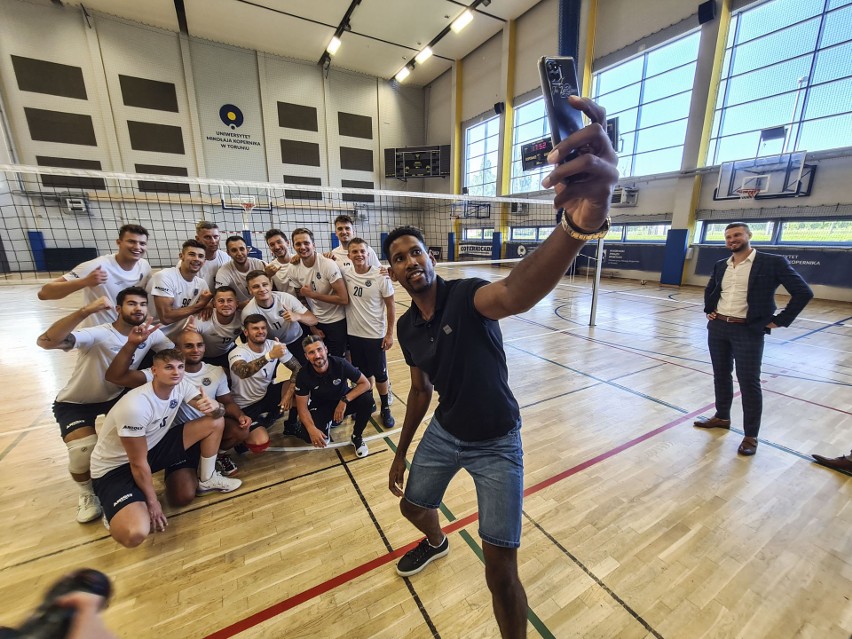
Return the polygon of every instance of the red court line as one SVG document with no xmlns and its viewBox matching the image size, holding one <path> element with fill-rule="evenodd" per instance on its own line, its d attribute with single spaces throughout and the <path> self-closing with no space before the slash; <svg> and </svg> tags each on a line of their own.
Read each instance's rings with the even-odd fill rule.
<svg viewBox="0 0 852 639">
<path fill-rule="evenodd" d="M 376 558 L 330 579 L 208 635 L 203 639 L 228 639 L 259 624 L 382 566 L 403 555 L 419 543 L 419 539 L 384 555 Z M 614 448 L 527 488 L 524 492 L 525 497 L 536 493 L 562 480 L 590 467 L 674 427 L 688 421 L 706 411 L 713 408 L 716 404 L 710 404 L 678 418 Z M 450 534 L 478 520 L 478 511 L 465 517 L 458 519 L 443 527 L 445 534 Z"/>
</svg>

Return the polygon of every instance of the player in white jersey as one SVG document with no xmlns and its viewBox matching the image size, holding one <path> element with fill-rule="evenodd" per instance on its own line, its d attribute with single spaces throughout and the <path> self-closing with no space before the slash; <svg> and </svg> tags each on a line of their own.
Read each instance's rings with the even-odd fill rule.
<svg viewBox="0 0 852 639">
<path fill-rule="evenodd" d="M 224 425 L 224 409 L 216 400 L 208 397 L 203 386 L 197 387 L 184 378 L 184 356 L 177 349 L 168 349 L 155 354 L 152 370 L 152 381 L 130 391 L 110 410 L 99 433 L 99 439 L 92 454 L 92 474 L 95 491 L 104 506 L 105 520 L 112 537 L 125 547 L 136 547 L 144 541 L 153 529 L 163 532 L 168 524 L 153 484 L 153 473 L 185 462 L 195 444 L 199 449 L 197 495 L 212 491 L 230 492 L 242 485 L 239 480 L 222 476 L 214 467 Z M 173 425 L 182 404 L 188 404 L 204 415 L 200 418 L 183 424 Z"/>
<path fill-rule="evenodd" d="M 226 252 L 219 249 L 220 235 L 218 225 L 212 222 L 202 220 L 196 224 L 196 234 L 195 239 L 203 244 L 205 248 L 205 261 L 204 265 L 198 275 L 207 282 L 208 287 L 211 291 L 215 289 L 215 278 L 216 274 L 221 267 L 228 263 L 231 259 Z"/>
<path fill-rule="evenodd" d="M 43 349 L 78 350 L 78 355 L 74 370 L 67 383 L 58 394 L 53 405 L 54 415 L 60 427 L 61 435 L 68 449 L 69 471 L 79 490 L 77 521 L 83 523 L 94 520 L 101 515 L 101 508 L 93 491 L 90 476 L 90 456 L 96 441 L 95 421 L 98 416 L 108 413 L 123 389 L 104 380 L 105 372 L 117 351 L 126 343 L 128 334 L 145 322 L 148 309 L 148 296 L 143 288 L 130 287 L 118 293 L 116 311 L 118 317 L 113 323 L 74 330 L 80 323 L 110 305 L 111 301 L 104 296 L 54 323 L 38 339 L 37 344 Z M 159 350 L 173 347 L 172 343 L 159 333 L 156 337 L 139 344 L 134 352 L 131 366 L 137 367 L 149 349 Z"/>
<path fill-rule="evenodd" d="M 276 228 L 268 230 L 265 234 L 265 239 L 267 244 L 275 259 L 270 262 L 267 266 L 267 275 L 274 268 L 275 270 L 271 277 L 275 290 L 291 293 L 294 293 L 289 280 L 289 268 L 291 264 L 291 259 L 296 254 L 292 251 L 290 243 L 285 232 Z"/>
<path fill-rule="evenodd" d="M 225 286 L 230 286 L 237 292 L 238 308 L 241 309 L 247 304 L 251 297 L 247 287 L 245 277 L 251 270 L 263 270 L 267 267 L 262 260 L 248 256 L 248 247 L 241 236 L 229 236 L 226 241 L 226 248 L 231 261 L 218 270 L 216 277 L 216 287 Z"/>
<path fill-rule="evenodd" d="M 335 233 L 339 241 L 339 245 L 326 254 L 326 257 L 335 260 L 341 270 L 347 267 L 351 267 L 352 263 L 348 253 L 349 242 L 356 236 L 353 219 L 349 216 L 344 214 L 336 217 L 334 221 L 334 227 Z M 372 267 L 381 268 L 381 264 L 378 257 L 373 248 L 367 245 L 368 265 Z"/>
<path fill-rule="evenodd" d="M 263 271 L 252 271 L 246 276 L 248 286 L 253 298 L 242 311 L 242 319 L 254 314 L 261 314 L 268 322 L 268 338 L 276 338 L 287 346 L 287 350 L 297 358 L 302 366 L 308 365 L 301 344 L 303 334 L 303 326 L 315 326 L 318 321 L 315 315 L 294 296 L 285 292 L 273 291 L 270 279 Z"/>
<path fill-rule="evenodd" d="M 164 325 L 160 328 L 167 337 L 182 331 L 189 317 L 207 307 L 213 296 L 206 283 L 199 275 L 205 261 L 205 246 L 196 240 L 186 240 L 182 246 L 180 266 L 161 270 L 153 276 L 148 288 L 154 302 L 155 316 Z"/>
<path fill-rule="evenodd" d="M 290 266 L 290 279 L 299 296 L 306 300 L 308 305 L 319 320 L 316 329 L 313 333 L 323 338 L 326 346 L 332 355 L 343 357 L 346 351 L 346 323 L 344 306 L 349 303 L 348 293 L 339 268 L 335 262 L 316 252 L 312 230 L 305 228 L 296 228 L 292 234 L 293 243 L 300 261 Z"/>
<path fill-rule="evenodd" d="M 349 257 L 354 266 L 342 270 L 349 294 L 350 302 L 346 307 L 348 341 L 352 362 L 367 378 L 374 378 L 380 398 L 380 413 L 384 427 L 392 428 L 395 423 L 389 404 L 389 385 L 385 353 L 393 346 L 393 330 L 395 319 L 394 290 L 391 280 L 376 268 L 369 265 L 368 243 L 360 238 L 352 238 L 349 243 Z"/>
<path fill-rule="evenodd" d="M 229 286 L 217 287 L 214 293 L 213 304 L 213 312 L 209 319 L 203 319 L 199 316 L 192 317 L 187 327 L 195 330 L 202 335 L 205 346 L 204 362 L 223 367 L 227 372 L 229 368 L 227 354 L 234 347 L 236 339 L 241 335 L 243 330 L 241 317 L 237 311 L 237 303 L 236 292 Z"/>
<path fill-rule="evenodd" d="M 268 440 L 267 428 L 274 422 L 283 410 L 288 410 L 289 414 L 284 429 L 284 434 L 294 434 L 296 425 L 296 413 L 293 402 L 295 377 L 301 367 L 298 362 L 280 341 L 267 339 L 268 327 L 266 319 L 261 315 L 250 315 L 244 319 L 244 332 L 247 342 L 233 349 L 229 354 L 234 400 L 246 414 L 259 423 Z M 289 381 L 275 383 L 277 365 L 279 361 L 292 371 L 291 377 Z"/>
<path fill-rule="evenodd" d="M 133 224 L 126 224 L 119 229 L 119 236 L 116 242 L 119 250 L 114 254 L 99 257 L 78 265 L 69 272 L 42 287 L 38 294 L 40 300 L 52 300 L 61 299 L 82 288 L 85 305 L 104 296 L 110 301 L 110 306 L 86 319 L 84 327 L 114 322 L 118 316 L 115 311 L 117 295 L 121 290 L 133 286 L 146 287 L 151 276 L 151 267 L 143 257 L 147 248 L 148 232 L 144 227 Z"/>
<path fill-rule="evenodd" d="M 203 361 L 205 354 L 205 343 L 202 336 L 195 330 L 187 329 L 175 337 L 175 346 L 185 357 L 185 378 L 197 387 L 205 389 L 206 394 L 216 399 L 224 408 L 225 426 L 216 468 L 225 476 L 233 476 L 238 469 L 225 451 L 240 443 L 246 443 L 250 449 L 257 440 L 263 441 L 263 437 L 250 435 L 251 418 L 245 415 L 233 400 L 225 371 L 221 366 L 208 364 Z M 119 351 L 107 370 L 105 377 L 109 382 L 128 388 L 135 388 L 152 380 L 152 369 L 134 370 L 130 366 L 134 344 L 146 340 L 146 334 L 158 330 L 156 325 L 140 333 L 131 332 L 127 344 Z M 166 487 L 169 504 L 175 506 L 186 506 L 192 501 L 196 493 L 195 459 L 191 459 L 179 468 L 172 467 Z M 200 412 L 188 405 L 181 405 L 177 415 L 177 423 L 184 423 L 203 417 Z"/>
</svg>

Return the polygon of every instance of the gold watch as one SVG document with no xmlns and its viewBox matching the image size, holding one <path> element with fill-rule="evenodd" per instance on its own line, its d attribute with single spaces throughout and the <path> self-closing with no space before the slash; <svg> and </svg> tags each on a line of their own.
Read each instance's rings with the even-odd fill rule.
<svg viewBox="0 0 852 639">
<path fill-rule="evenodd" d="M 580 241 L 586 241 L 598 239 L 605 237 L 609 231 L 611 224 L 611 220 L 608 215 L 601 227 L 594 231 L 589 232 L 579 228 L 571 221 L 567 213 L 563 210 L 561 223 L 562 227 L 569 236 Z"/>
</svg>

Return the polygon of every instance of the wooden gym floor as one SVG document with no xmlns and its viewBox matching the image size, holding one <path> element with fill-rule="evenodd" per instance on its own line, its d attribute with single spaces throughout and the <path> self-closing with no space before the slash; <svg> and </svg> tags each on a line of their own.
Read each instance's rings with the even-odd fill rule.
<svg viewBox="0 0 852 639">
<path fill-rule="evenodd" d="M 766 345 L 763 374 L 765 406 L 760 448 L 754 458 L 737 457 L 741 409 L 735 401 L 733 432 L 693 429 L 693 417 L 714 409 L 700 288 L 664 289 L 630 281 L 604 280 L 598 307 L 598 326 L 587 327 L 592 288 L 586 280 L 565 281 L 532 311 L 502 322 L 512 386 L 522 408 L 526 494 L 520 568 L 529 599 L 530 637 L 715 637 L 802 637 L 847 639 L 852 631 L 852 479 L 810 462 L 810 452 L 839 456 L 852 448 L 852 305 L 814 300 L 791 328 L 775 330 Z M 397 435 L 371 440 L 369 457 L 357 460 L 352 448 L 236 457 L 244 487 L 232 494 L 201 497 L 181 511 L 169 510 L 170 527 L 132 551 L 117 546 L 99 522 L 83 525 L 74 522 L 76 491 L 66 472 L 66 453 L 49 407 L 72 369 L 73 355 L 38 350 L 35 339 L 49 324 L 79 305 L 79 298 L 38 303 L 35 284 L 22 281 L 0 287 L 0 381 L 7 413 L 0 423 L 0 514 L 5 530 L 0 559 L 0 623 L 19 623 L 53 580 L 74 567 L 91 566 L 113 577 L 116 595 L 105 619 L 121 637 L 309 637 L 462 638 L 498 636 L 484 577 L 472 481 L 460 474 L 449 487 L 441 512 L 453 551 L 418 575 L 403 581 L 393 570 L 398 557 L 420 539 L 387 489 L 387 475 Z M 397 345 L 389 355 L 395 415 L 401 426 L 410 379 Z M 445 277 L 477 275 L 494 280 L 507 272 L 483 265 L 440 269 Z M 408 296 L 397 288 L 398 314 L 409 306 Z"/>
</svg>

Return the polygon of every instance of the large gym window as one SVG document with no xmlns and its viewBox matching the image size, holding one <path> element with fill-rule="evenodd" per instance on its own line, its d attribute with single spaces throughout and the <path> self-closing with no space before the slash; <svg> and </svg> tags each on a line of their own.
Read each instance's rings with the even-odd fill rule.
<svg viewBox="0 0 852 639">
<path fill-rule="evenodd" d="M 709 164 L 797 150 L 813 151 L 852 145 L 852 39 L 852 4 L 847 0 L 772 0 L 735 13 L 732 17 L 719 88 L 708 160 Z"/>
<path fill-rule="evenodd" d="M 493 228 L 465 228 L 463 234 L 465 240 L 483 240 L 490 241 L 493 236 Z"/>
<path fill-rule="evenodd" d="M 625 225 L 625 235 L 624 240 L 628 242 L 660 242 L 665 243 L 667 238 L 667 234 L 671 227 L 671 223 L 655 223 L 651 224 L 633 224 Z"/>
<path fill-rule="evenodd" d="M 465 134 L 465 174 L 464 185 L 468 190 L 468 195 L 479 196 L 497 196 L 497 171 L 499 155 L 499 138 L 500 120 L 499 115 L 485 121 L 467 128 Z"/>
<path fill-rule="evenodd" d="M 525 172 L 522 168 L 521 157 L 521 145 L 550 137 L 549 125 L 546 116 L 543 98 L 540 97 L 515 108 L 514 113 L 510 193 L 527 193 L 542 190 L 541 181 L 553 169 L 549 165 Z"/>
<path fill-rule="evenodd" d="M 619 171 L 622 177 L 661 173 L 680 170 L 696 65 L 700 33 L 696 31 L 593 75 L 593 98 L 606 108 L 608 118 L 617 117 L 619 130 L 618 152 L 619 156 Z"/>
<path fill-rule="evenodd" d="M 767 244 L 773 242 L 777 228 L 777 224 L 774 220 L 764 222 L 749 222 L 749 228 L 752 233 L 751 243 L 760 244 L 760 243 Z M 703 239 L 703 243 L 725 243 L 725 228 L 731 222 L 713 222 L 704 224 Z"/>
</svg>

